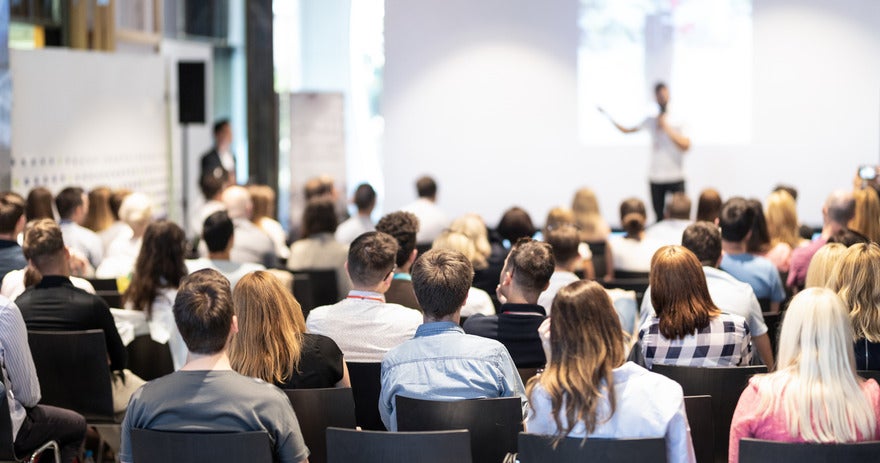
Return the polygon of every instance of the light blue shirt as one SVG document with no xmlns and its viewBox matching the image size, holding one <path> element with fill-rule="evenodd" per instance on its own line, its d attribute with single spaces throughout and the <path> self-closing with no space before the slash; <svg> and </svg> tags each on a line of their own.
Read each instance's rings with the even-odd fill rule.
<svg viewBox="0 0 880 463">
<path fill-rule="evenodd" d="M 772 302 L 781 302 L 787 297 L 777 269 L 774 264 L 767 259 L 762 257 L 745 253 L 743 254 L 725 254 L 722 259 L 720 268 L 733 276 L 737 279 L 750 285 L 758 299 L 768 299 Z"/>
<path fill-rule="evenodd" d="M 422 324 L 417 330 L 414 337 L 387 353 L 382 362 L 381 375 L 382 390 L 380 395 L 379 410 L 383 422 L 390 431 L 397 431 L 395 400 L 397 395 L 427 400 L 455 400 L 520 396 L 522 400 L 524 412 L 528 404 L 523 384 L 515 365 L 506 349 L 499 341 L 467 334 L 454 322 L 433 322 Z"/>
</svg>

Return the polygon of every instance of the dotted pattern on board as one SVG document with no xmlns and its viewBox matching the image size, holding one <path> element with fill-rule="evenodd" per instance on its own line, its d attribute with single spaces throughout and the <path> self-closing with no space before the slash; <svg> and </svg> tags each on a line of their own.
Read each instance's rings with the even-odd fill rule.
<svg viewBox="0 0 880 463">
<path fill-rule="evenodd" d="M 155 214 L 162 217 L 166 214 L 169 199 L 168 195 L 171 181 L 167 153 L 145 153 L 121 155 L 114 153 L 96 153 L 45 155 L 12 153 L 10 165 L 13 191 L 26 196 L 29 191 L 38 186 L 46 187 L 55 194 L 67 186 L 79 186 L 87 191 L 98 186 L 106 186 L 112 188 L 123 188 L 147 194 L 153 201 Z"/>
</svg>

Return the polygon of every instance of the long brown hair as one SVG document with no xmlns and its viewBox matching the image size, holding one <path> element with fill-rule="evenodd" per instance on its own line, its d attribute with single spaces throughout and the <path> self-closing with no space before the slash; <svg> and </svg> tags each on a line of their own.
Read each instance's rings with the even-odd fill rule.
<svg viewBox="0 0 880 463">
<path fill-rule="evenodd" d="M 257 271 L 246 275 L 238 282 L 233 291 L 233 302 L 238 320 L 239 332 L 234 336 L 230 345 L 229 355 L 232 368 L 244 375 L 258 378 L 273 384 L 281 384 L 290 379 L 297 370 L 301 354 L 305 322 L 300 305 L 289 290 L 282 285 L 278 278 L 266 271 Z"/>
<path fill-rule="evenodd" d="M 102 231 L 110 227 L 113 223 L 115 219 L 110 207 L 111 192 L 110 188 L 101 186 L 93 189 L 88 193 L 89 203 L 89 208 L 84 222 L 84 226 L 96 232 Z"/>
<path fill-rule="evenodd" d="M 558 428 L 553 442 L 557 442 L 569 434 L 578 422 L 583 422 L 588 436 L 594 431 L 599 423 L 610 418 L 615 413 L 616 399 L 613 384 L 613 369 L 625 363 L 625 352 L 623 330 L 610 298 L 604 288 L 596 282 L 581 280 L 560 289 L 552 304 L 553 316 L 550 331 L 550 343 L 551 357 L 544 372 L 528 381 L 527 395 L 531 396 L 535 386 L 539 383 L 550 397 L 554 419 Z M 607 395 L 609 406 L 609 416 L 599 416 L 598 407 L 603 395 Z M 565 427 L 560 415 L 564 407 Z"/>
<path fill-rule="evenodd" d="M 130 285 L 123 296 L 124 302 L 130 302 L 135 310 L 144 311 L 149 320 L 153 302 L 161 288 L 178 288 L 182 279 L 188 274 L 185 262 L 185 235 L 182 229 L 173 222 L 165 220 L 159 220 L 148 225 L 143 237 L 142 245 L 137 258 Z"/>
<path fill-rule="evenodd" d="M 666 339 L 680 339 L 708 326 L 712 318 L 720 314 L 720 310 L 714 304 L 708 291 L 706 279 L 699 260 L 689 249 L 675 245 L 661 247 L 654 255 L 651 262 L 650 276 L 651 302 L 659 319 L 659 331 Z"/>
</svg>

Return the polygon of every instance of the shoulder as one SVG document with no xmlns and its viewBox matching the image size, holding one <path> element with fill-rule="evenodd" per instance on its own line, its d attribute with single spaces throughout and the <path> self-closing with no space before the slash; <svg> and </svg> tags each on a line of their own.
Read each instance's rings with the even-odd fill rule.
<svg viewBox="0 0 880 463">
<path fill-rule="evenodd" d="M 381 307 L 386 311 L 404 319 L 416 321 L 420 325 L 423 321 L 423 316 L 421 312 L 412 309 L 396 303 L 386 303 Z"/>
<path fill-rule="evenodd" d="M 465 331 L 469 332 L 473 330 L 478 331 L 487 327 L 495 325 L 498 323 L 498 315 L 487 315 L 477 314 L 468 318 L 463 327 Z"/>
<path fill-rule="evenodd" d="M 303 338 L 303 344 L 314 346 L 317 351 L 321 353 L 334 353 L 339 352 L 341 355 L 341 351 L 335 341 L 328 337 L 320 334 L 310 333 L 304 333 Z"/>
</svg>

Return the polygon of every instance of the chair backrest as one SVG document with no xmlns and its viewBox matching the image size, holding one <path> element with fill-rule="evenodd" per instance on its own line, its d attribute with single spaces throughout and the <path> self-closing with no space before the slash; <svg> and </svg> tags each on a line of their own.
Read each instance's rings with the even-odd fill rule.
<svg viewBox="0 0 880 463">
<path fill-rule="evenodd" d="M 468 431 L 464 430 L 425 432 L 395 432 L 361 431 L 331 427 L 327 429 L 327 449 L 328 463 L 472 463 L 470 449 L 471 439 Z"/>
<path fill-rule="evenodd" d="M 707 395 L 702 395 L 698 396 L 685 396 L 684 399 L 686 412 L 697 463 L 711 463 L 714 459 L 714 437 L 711 396 Z"/>
<path fill-rule="evenodd" d="M 708 368 L 664 365 L 654 364 L 652 370 L 676 381 L 681 385 L 685 396 L 702 395 L 710 395 L 712 404 L 712 414 L 714 426 L 714 449 L 716 461 L 726 461 L 728 450 L 730 425 L 736 405 L 742 392 L 747 385 L 750 377 L 756 374 L 767 372 L 767 366 L 748 366 L 738 367 Z"/>
<path fill-rule="evenodd" d="M 290 400 L 298 420 L 305 443 L 311 452 L 309 458 L 310 463 L 323 463 L 327 461 L 326 428 L 331 427 L 355 429 L 356 425 L 354 397 L 351 388 L 322 388 L 320 389 L 306 389 L 284 390 Z"/>
<path fill-rule="evenodd" d="M 661 438 L 631 439 L 599 439 L 563 438 L 554 449 L 552 442 L 552 437 L 534 434 L 520 433 L 518 439 L 518 458 L 520 463 L 543 463 L 548 462 L 561 463 L 588 462 L 595 463 L 635 463 L 642 462 L 663 463 L 667 461 L 665 440 Z"/>
<path fill-rule="evenodd" d="M 771 300 L 768 298 L 759 298 L 758 300 L 760 308 L 761 308 L 762 312 L 770 312 Z"/>
<path fill-rule="evenodd" d="M 81 414 L 89 421 L 113 420 L 113 406 L 110 375 L 104 333 L 100 330 L 89 330 L 85 331 L 29 331 L 28 335 L 30 348 L 41 387 L 42 403 L 73 410 Z"/>
<path fill-rule="evenodd" d="M 221 461 L 231 463 L 270 463 L 274 460 L 272 446 L 268 432 L 262 431 L 231 433 L 206 433 L 162 431 L 143 429 L 131 429 L 132 454 L 134 463 L 161 463 L 175 461 L 185 462 L 208 461 Z"/>
<path fill-rule="evenodd" d="M 646 291 L 649 285 L 649 280 L 646 278 L 624 279 L 620 278 L 616 278 L 609 281 L 599 281 L 600 284 L 607 289 L 617 288 L 625 290 L 630 290 L 636 292 L 637 306 L 640 307 Z"/>
<path fill-rule="evenodd" d="M 12 434 L 12 429 L 11 418 L 6 387 L 2 381 L 0 381 L 0 395 L 3 395 L 0 399 L 0 461 L 16 461 L 16 457 L 14 451 L 14 440 Z"/>
<path fill-rule="evenodd" d="M 507 453 L 515 453 L 517 446 L 517 434 L 522 431 L 522 410 L 521 399 L 517 397 L 447 401 L 432 401 L 396 396 L 397 426 L 399 431 L 431 431 L 461 429 L 469 429 L 471 437 L 471 449 L 474 463 L 499 463 Z"/>
<path fill-rule="evenodd" d="M 840 444 L 786 443 L 745 438 L 740 440 L 739 453 L 739 461 L 751 463 L 779 463 L 788 462 L 807 463 L 830 462 L 873 462 L 880 461 L 880 441 Z"/>
<path fill-rule="evenodd" d="M 764 313 L 763 315 L 764 321 L 768 329 L 767 333 L 772 351 L 776 356 L 779 335 L 781 326 L 782 317 L 782 313 Z"/>
<path fill-rule="evenodd" d="M 607 241 L 591 241 L 587 243 L 592 255 L 592 261 L 594 269 L 595 279 L 600 280 L 606 276 L 607 272 Z"/>
<path fill-rule="evenodd" d="M 294 280 L 294 295 L 300 303 L 306 316 L 311 309 L 325 305 L 333 304 L 339 301 L 337 274 L 335 269 L 327 270 L 299 270 L 293 272 Z M 301 280 L 298 286 L 297 280 Z M 308 284 L 303 283 L 308 280 Z"/>
<path fill-rule="evenodd" d="M 92 285 L 96 292 L 101 291 L 107 291 L 118 292 L 118 287 L 117 280 L 114 278 L 105 279 L 101 278 L 90 278 L 86 280 Z"/>
<path fill-rule="evenodd" d="M 136 336 L 133 341 L 126 346 L 128 362 L 127 363 L 128 368 L 135 374 L 146 381 L 149 381 L 174 372 L 174 368 L 173 361 L 168 343 L 159 343 L 155 341 L 148 335 Z"/>
<path fill-rule="evenodd" d="M 860 376 L 865 379 L 873 379 L 879 383 L 880 383 L 880 371 L 874 370 L 860 370 L 856 372 Z"/>
<path fill-rule="evenodd" d="M 351 363 L 347 362 L 350 381 L 354 398 L 357 425 L 363 429 L 383 431 L 387 429 L 382 422 L 378 409 L 379 399 L 381 389 L 381 363 Z"/>
</svg>

